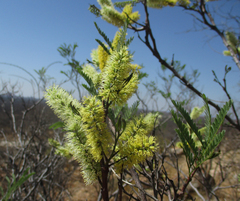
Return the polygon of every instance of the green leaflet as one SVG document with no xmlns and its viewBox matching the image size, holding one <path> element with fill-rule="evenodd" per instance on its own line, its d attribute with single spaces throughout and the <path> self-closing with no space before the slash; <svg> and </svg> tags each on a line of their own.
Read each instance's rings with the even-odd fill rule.
<svg viewBox="0 0 240 201">
<path fill-rule="evenodd" d="M 131 37 L 127 40 L 125 44 L 127 45 L 125 46 L 129 46 L 132 41 L 133 41 L 134 37 L 133 36 Z"/>
<path fill-rule="evenodd" d="M 198 129 L 196 125 L 190 117 L 190 116 L 183 107 L 179 104 L 177 104 L 173 99 L 172 102 L 174 105 L 179 111 L 182 115 L 189 125 L 190 127 L 197 136 L 203 147 L 204 147 L 205 143 L 203 141 L 202 136 Z"/>
<path fill-rule="evenodd" d="M 194 142 L 192 138 L 189 134 L 188 130 L 184 123 L 183 124 L 181 120 L 178 116 L 177 118 L 177 114 L 172 110 L 171 112 L 175 122 L 179 128 L 175 130 L 177 133 L 182 143 L 183 147 L 182 147 L 187 160 L 188 168 L 190 169 L 194 163 L 192 151 L 196 156 L 197 154 L 197 147 L 196 147 Z"/>
<path fill-rule="evenodd" d="M 137 101 L 133 103 L 131 107 L 128 107 L 128 104 L 126 104 L 122 106 L 115 106 L 114 110 L 111 108 L 109 108 L 109 111 L 108 116 L 111 120 L 113 124 L 116 128 L 116 131 L 120 131 L 118 128 L 124 128 L 123 130 L 121 131 L 124 131 L 126 126 L 119 125 L 119 121 L 121 121 L 126 122 L 122 124 L 124 124 L 136 115 L 138 109 L 139 101 Z"/>
<path fill-rule="evenodd" d="M 180 104 L 172 100 L 172 102 L 187 123 L 195 134 L 202 145 L 200 150 L 196 144 L 193 139 L 192 133 L 188 130 L 187 125 L 183 123 L 181 118 L 172 110 L 172 115 L 174 120 L 178 127 L 176 131 L 182 143 L 182 147 L 186 156 L 186 158 L 189 170 L 194 166 L 195 169 L 199 167 L 202 163 L 209 159 L 216 157 L 220 153 L 215 151 L 216 147 L 218 146 L 224 137 L 225 131 L 218 133 L 219 128 L 224 121 L 226 115 L 232 104 L 232 100 L 230 100 L 222 107 L 212 124 L 210 110 L 208 105 L 208 101 L 205 95 L 202 96 L 205 104 L 204 106 L 205 108 L 205 122 L 204 135 L 202 136 L 200 131 L 189 115 Z M 190 173 L 193 171 L 191 169 Z"/>
<path fill-rule="evenodd" d="M 97 29 L 99 33 L 104 39 L 107 44 L 108 44 L 111 49 L 113 49 L 112 44 L 112 43 L 106 35 L 98 26 L 96 22 L 94 22 L 94 24 Z M 109 50 L 106 51 L 109 52 Z M 101 45 L 100 42 L 99 44 Z M 105 49 L 104 46 L 103 48 Z"/>
<path fill-rule="evenodd" d="M 85 80 L 88 84 L 90 86 L 85 85 L 87 84 L 82 84 L 82 85 L 89 93 L 93 95 L 97 95 L 98 94 L 94 86 L 94 84 L 91 78 L 84 72 L 82 68 L 77 68 L 77 69 L 79 73 Z"/>
<path fill-rule="evenodd" d="M 128 47 L 128 46 L 133 39 L 132 37 L 132 39 L 130 38 L 127 43 L 126 45 L 125 42 L 125 41 L 127 33 L 127 29 L 128 21 L 125 21 L 124 24 L 123 29 L 120 30 L 120 38 L 117 45 L 117 51 L 121 51 L 120 50 L 124 45 Z"/>
<path fill-rule="evenodd" d="M 30 168 L 28 168 L 22 173 L 24 174 L 20 177 L 18 181 L 17 182 L 14 174 L 12 174 L 13 181 L 12 184 L 10 180 L 7 176 L 6 179 L 8 183 L 8 187 L 7 191 L 4 196 L 3 193 L 4 195 L 2 188 L 0 188 L 1 190 L 2 196 L 3 196 L 1 200 L 4 201 L 8 201 L 12 194 L 29 178 L 36 173 L 33 172 L 29 174 L 28 173 L 28 172 Z"/>
<path fill-rule="evenodd" d="M 49 125 L 49 129 L 51 129 L 55 130 L 59 128 L 63 128 L 65 126 L 64 122 L 59 121 L 54 123 L 50 126 Z"/>
<path fill-rule="evenodd" d="M 211 158 L 213 153 L 214 153 L 215 148 L 219 145 L 223 138 L 225 133 L 225 131 L 223 131 L 218 134 L 218 131 L 223 122 L 228 111 L 231 107 L 233 102 L 232 100 L 229 100 L 222 108 L 217 115 L 213 122 L 214 123 L 211 123 L 211 119 L 210 110 L 207 103 L 207 99 L 205 95 L 203 95 L 203 99 L 205 103 L 206 110 L 205 115 L 206 113 L 206 130 L 205 134 L 206 144 L 207 145 L 203 151 L 202 154 L 201 162 L 203 162 L 209 158 Z"/>
<path fill-rule="evenodd" d="M 103 49 L 109 54 L 107 55 L 111 55 L 110 50 L 109 52 L 108 48 L 104 45 L 105 44 L 100 41 L 101 40 L 95 39 L 99 44 L 99 45 L 103 47 Z"/>
</svg>

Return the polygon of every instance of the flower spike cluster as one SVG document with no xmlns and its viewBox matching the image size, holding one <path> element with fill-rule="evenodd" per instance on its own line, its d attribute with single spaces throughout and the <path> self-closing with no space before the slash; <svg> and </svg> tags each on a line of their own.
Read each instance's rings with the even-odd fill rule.
<svg viewBox="0 0 240 201">
<path fill-rule="evenodd" d="M 67 141 L 63 147 L 59 146 L 58 149 L 59 152 L 66 150 L 80 163 L 82 171 L 86 184 L 90 184 L 96 180 L 99 175 L 101 175 L 100 166 L 98 162 L 94 158 L 92 154 L 90 154 L 89 146 L 87 144 L 87 139 L 86 134 L 83 128 L 82 114 L 80 116 L 80 111 L 83 105 L 81 104 L 64 90 L 62 88 L 55 86 L 51 87 L 53 88 L 49 88 L 45 94 L 45 98 L 47 99 L 47 104 L 52 108 L 59 118 L 63 120 L 65 124 L 65 130 L 67 130 L 66 137 Z"/>
<path fill-rule="evenodd" d="M 104 100 L 105 99 L 110 101 L 113 105 L 118 104 L 122 105 L 123 104 L 129 99 L 136 90 L 138 86 L 139 82 L 138 77 L 138 69 L 141 68 L 137 65 L 135 65 L 131 64 L 132 59 L 132 55 L 130 55 L 128 49 L 127 51 L 127 47 L 123 46 L 119 51 L 115 50 L 113 51 L 108 60 L 104 69 L 102 77 L 103 77 L 102 83 L 101 85 L 100 96 L 102 96 Z"/>
<path fill-rule="evenodd" d="M 99 45 L 97 51 L 98 55 L 99 67 L 102 72 L 103 70 L 106 65 L 107 59 L 108 61 L 108 56 L 109 56 L 108 54 L 101 45 Z"/>
<path fill-rule="evenodd" d="M 175 6 L 176 4 L 183 5 L 185 6 L 190 4 L 191 3 L 190 0 L 147 0 L 147 6 L 154 8 L 162 8 L 168 6 Z"/>
<path fill-rule="evenodd" d="M 109 145 L 111 141 L 111 137 L 110 133 L 107 128 L 107 126 L 105 122 L 105 118 L 104 109 L 102 104 L 101 101 L 97 100 L 95 96 L 94 97 L 90 97 L 86 98 L 85 99 L 83 103 L 85 107 L 81 107 L 80 110 L 82 117 L 83 128 L 86 134 L 87 140 L 86 144 L 90 146 L 89 150 L 95 160 L 99 162 L 102 158 L 102 155 L 103 151 L 106 155 L 108 152 L 108 145 Z"/>
<path fill-rule="evenodd" d="M 153 152 L 155 152 L 158 144 L 156 143 L 156 139 L 152 136 L 148 136 L 151 131 L 153 130 L 155 121 L 160 116 L 157 114 L 149 113 L 149 114 L 145 116 L 141 116 L 131 121 L 130 121 L 125 130 L 121 136 L 119 140 L 119 144 L 118 149 L 119 152 L 115 159 L 116 160 L 123 159 L 116 163 L 117 172 L 121 172 L 123 167 L 124 168 L 130 168 L 135 164 L 137 164 L 143 161 L 147 158 L 151 156 L 152 156 Z"/>
<path fill-rule="evenodd" d="M 156 139 L 149 135 L 154 126 L 157 116 L 156 114 L 150 114 L 136 118 L 127 121 L 123 120 L 122 114 L 118 113 L 114 118 L 118 118 L 118 123 L 112 123 L 112 128 L 108 128 L 110 116 L 108 110 L 114 111 L 114 107 L 122 107 L 137 89 L 139 82 L 138 78 L 140 66 L 132 64 L 133 56 L 128 49 L 129 40 L 126 43 L 126 33 L 125 29 L 121 29 L 116 34 L 112 43 L 105 46 L 109 52 L 100 45 L 97 50 L 93 50 L 92 55 L 92 62 L 93 66 L 89 64 L 85 65 L 78 71 L 85 79 L 89 85 L 85 87 L 91 94 L 91 89 L 94 93 L 84 98 L 81 103 L 75 99 L 64 90 L 57 86 L 53 86 L 46 91 L 45 96 L 47 103 L 55 112 L 64 123 L 64 128 L 67 132 L 65 136 L 66 142 L 64 147 L 50 139 L 50 143 L 56 147 L 58 154 L 72 156 L 80 163 L 81 168 L 86 184 L 90 184 L 99 179 L 104 175 L 102 172 L 103 166 L 109 168 L 109 164 L 114 165 L 117 171 L 120 172 L 125 168 L 130 168 L 134 165 L 139 163 L 151 156 L 157 147 Z"/>
<path fill-rule="evenodd" d="M 116 10 L 114 5 L 111 0 L 97 0 L 99 4 L 102 7 L 98 10 L 97 14 L 93 11 L 90 12 L 94 12 L 93 13 L 98 16 L 101 15 L 104 20 L 113 25 L 119 27 L 123 26 L 125 21 L 128 20 L 130 24 L 132 24 L 136 22 L 140 19 L 140 15 L 138 11 L 134 12 L 132 12 L 133 7 L 131 6 L 142 1 L 133 0 L 126 4 L 126 2 L 119 2 L 115 3 L 116 7 L 123 7 L 123 9 L 121 13 Z M 146 3 L 148 7 L 155 8 L 162 8 L 167 6 L 171 6 L 172 7 L 177 5 L 186 6 L 190 6 L 192 2 L 189 0 L 147 0 Z"/>
<path fill-rule="evenodd" d="M 132 8 L 131 4 L 127 4 L 123 9 L 122 13 L 118 12 L 114 7 L 113 2 L 112 4 L 111 0 L 98 0 L 98 2 L 102 8 L 100 12 L 104 20 L 119 27 L 123 26 L 125 21 L 126 21 L 128 18 L 130 23 L 134 23 L 133 22 L 138 20 L 140 16 L 138 12 L 132 12 Z"/>
</svg>

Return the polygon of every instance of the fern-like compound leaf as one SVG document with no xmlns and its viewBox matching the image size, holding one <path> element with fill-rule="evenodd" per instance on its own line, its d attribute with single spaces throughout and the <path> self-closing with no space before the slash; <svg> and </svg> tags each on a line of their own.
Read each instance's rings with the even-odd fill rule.
<svg viewBox="0 0 240 201">
<path fill-rule="evenodd" d="M 94 87 L 90 87 L 85 84 L 82 84 L 82 85 L 89 93 L 93 95 L 97 95 L 96 91 Z"/>
<path fill-rule="evenodd" d="M 139 101 L 135 101 L 130 108 L 129 106 L 128 108 L 128 104 L 126 104 L 123 106 L 121 111 L 123 115 L 123 118 L 127 121 L 131 118 L 136 114 L 138 109 Z"/>
<path fill-rule="evenodd" d="M 134 116 L 137 112 L 138 111 L 138 107 L 140 102 L 139 101 L 135 101 L 132 105 L 130 109 L 129 107 L 130 114 L 129 112 L 129 116 L 125 119 L 127 120 L 131 118 L 130 117 Z"/>
<path fill-rule="evenodd" d="M 129 38 L 126 42 L 126 46 L 129 46 L 132 41 L 133 41 L 134 37 L 133 36 Z"/>
<path fill-rule="evenodd" d="M 98 45 L 102 46 L 105 51 L 110 55 L 111 55 L 110 51 L 109 50 L 104 44 L 104 42 L 103 44 L 100 40 L 96 39 L 95 40 L 100 44 Z"/>
<path fill-rule="evenodd" d="M 78 72 L 85 80 L 88 84 L 90 86 L 85 85 L 87 84 L 82 84 L 82 85 L 89 93 L 93 95 L 97 95 L 98 94 L 94 86 L 94 84 L 92 80 L 81 68 L 77 68 Z"/>
<path fill-rule="evenodd" d="M 197 136 L 199 140 L 202 145 L 204 144 L 201 133 L 200 134 L 199 130 L 196 125 L 193 121 L 190 116 L 183 107 L 179 104 L 177 104 L 173 99 L 172 101 L 174 105 L 179 111 L 187 122 L 190 127 L 192 130 Z"/>
<path fill-rule="evenodd" d="M 195 143 L 192 137 L 191 132 L 190 134 L 185 124 L 183 123 L 182 123 L 181 119 L 176 116 L 175 117 L 174 119 L 179 128 L 180 129 L 184 139 L 186 140 L 193 152 L 196 157 L 198 153 L 198 148 L 197 148 Z M 176 103 L 173 99 L 172 102 L 179 111 L 183 116 L 185 119 L 187 118 L 189 122 L 193 124 L 193 123 L 188 113 L 182 108 L 180 104 Z M 198 132 L 199 132 L 197 128 L 196 130 Z"/>
<path fill-rule="evenodd" d="M 175 129 L 175 130 L 177 133 L 182 143 L 183 149 L 184 153 L 186 157 L 186 161 L 189 169 L 190 170 L 194 162 L 193 158 L 192 154 L 193 155 L 189 147 L 187 142 L 183 136 L 185 136 L 181 133 L 180 129 Z"/>
<path fill-rule="evenodd" d="M 125 43 L 125 41 L 127 33 L 127 29 L 128 21 L 126 21 L 125 20 L 124 25 L 122 29 L 120 29 L 120 36 L 117 46 L 117 51 L 121 51 L 120 50 L 124 45 L 127 46 Z M 130 44 L 129 41 L 128 44 Z"/>
<path fill-rule="evenodd" d="M 171 112 L 175 122 L 177 125 L 179 129 L 176 129 L 176 131 L 182 143 L 184 153 L 185 153 L 188 165 L 189 170 L 190 169 L 194 162 L 194 158 L 192 154 L 193 151 L 195 158 L 198 154 L 198 150 L 191 136 L 190 135 L 186 126 L 184 123 L 182 123 L 181 119 L 177 117 L 177 114 L 172 110 Z M 192 153 L 191 151 L 192 149 Z"/>
<path fill-rule="evenodd" d="M 232 104 L 232 100 L 231 100 L 227 102 L 221 109 L 215 119 L 213 123 L 212 122 L 211 132 L 214 136 L 217 133 L 220 127 L 224 120 L 226 115 L 227 115 L 228 110 L 231 108 Z"/>
<path fill-rule="evenodd" d="M 206 120 L 206 132 L 205 134 L 206 144 L 203 150 L 202 151 L 201 159 L 199 161 L 198 165 L 200 165 L 205 161 L 208 159 L 213 157 L 215 148 L 219 145 L 223 138 L 225 133 L 225 131 L 218 133 L 218 131 L 220 127 L 223 122 L 226 115 L 232 104 L 232 100 L 229 100 L 222 108 L 219 112 L 215 119 L 213 123 L 211 123 L 211 119 L 210 110 L 207 103 L 207 99 L 205 95 L 204 94 L 203 98 L 205 102 L 206 108 L 205 116 Z"/>
<path fill-rule="evenodd" d="M 108 37 L 106 35 L 98 26 L 96 22 L 94 22 L 95 26 L 99 33 L 104 39 L 105 41 L 111 49 L 113 49 L 112 44 L 112 43 Z"/>
<path fill-rule="evenodd" d="M 216 152 L 214 152 L 216 148 L 220 143 L 224 137 L 225 133 L 225 131 L 223 131 L 218 134 L 214 136 L 214 137 L 211 141 L 207 143 L 207 147 L 202 151 L 201 159 L 199 161 L 197 165 L 199 166 L 205 161 L 211 158 L 213 158 L 213 157 L 215 153 Z"/>
<path fill-rule="evenodd" d="M 90 5 L 88 9 L 91 13 L 93 13 L 96 17 L 100 17 L 101 15 L 100 10 L 94 5 Z"/>
<path fill-rule="evenodd" d="M 211 124 L 212 126 L 211 120 L 212 122 L 211 118 L 212 118 L 211 116 L 210 109 L 208 105 L 208 101 L 206 96 L 205 95 L 204 93 L 202 96 L 202 97 L 204 101 L 205 111 L 205 128 L 206 126 L 205 134 L 206 144 L 204 145 L 206 145 L 209 140 L 210 140 L 212 136 L 211 135 Z M 207 147 L 205 146 L 203 146 L 203 150 L 204 149 Z"/>
</svg>

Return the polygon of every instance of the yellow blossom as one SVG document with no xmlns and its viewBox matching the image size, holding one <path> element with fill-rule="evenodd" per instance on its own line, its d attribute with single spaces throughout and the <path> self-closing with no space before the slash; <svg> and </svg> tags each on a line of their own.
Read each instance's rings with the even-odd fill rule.
<svg viewBox="0 0 240 201">
<path fill-rule="evenodd" d="M 97 50 L 98 56 L 99 67 L 102 72 L 105 66 L 109 55 L 108 54 L 101 45 L 99 45 Z"/>
<path fill-rule="evenodd" d="M 139 83 L 138 78 L 138 69 L 141 68 L 137 65 L 132 65 L 131 63 L 132 59 L 132 55 L 130 55 L 128 51 L 126 46 L 124 46 L 119 50 L 120 51 L 114 50 L 110 56 L 110 57 L 107 62 L 102 75 L 102 82 L 101 87 L 100 94 L 103 98 L 103 99 L 107 100 L 113 104 L 113 105 L 118 104 L 122 104 L 126 102 L 132 95 L 137 88 Z"/>
<path fill-rule="evenodd" d="M 87 145 L 89 146 L 90 152 L 96 161 L 100 161 L 102 157 L 102 155 L 103 151 L 106 155 L 108 152 L 108 145 L 111 141 L 111 136 L 104 119 L 105 117 L 104 109 L 101 102 L 94 96 L 95 97 L 85 97 L 84 101 L 83 103 L 84 107 L 81 107 L 80 111 L 82 116 L 83 128 L 85 131 L 87 139 Z"/>
</svg>

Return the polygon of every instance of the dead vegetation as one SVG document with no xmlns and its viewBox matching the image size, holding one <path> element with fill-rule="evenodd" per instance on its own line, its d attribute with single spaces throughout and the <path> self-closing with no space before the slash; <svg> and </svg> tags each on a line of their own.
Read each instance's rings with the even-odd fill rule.
<svg viewBox="0 0 240 201">
<path fill-rule="evenodd" d="M 37 173 L 32 177 L 12 195 L 12 200 L 56 200 L 89 201 L 100 200 L 100 186 L 96 184 L 90 186 L 86 186 L 80 172 L 79 165 L 74 160 L 55 155 L 53 147 L 49 146 L 48 142 L 48 138 L 58 139 L 60 142 L 64 142 L 62 129 L 53 130 L 49 129 L 50 125 L 58 120 L 52 112 L 46 105 L 43 100 L 35 99 L 25 99 L 10 95 L 1 97 L 2 105 L 0 126 L 1 124 L 0 163 L 0 177 L 1 185 L 5 191 L 7 184 L 5 177 L 11 178 L 12 173 L 19 179 L 26 168 L 30 167 L 30 172 Z M 147 200 L 152 200 L 151 195 L 159 193 L 164 201 L 169 199 L 166 193 L 169 188 L 173 194 L 173 189 L 178 189 L 186 178 L 188 172 L 184 156 L 181 149 L 176 149 L 175 144 L 177 140 L 174 130 L 175 126 L 166 113 L 164 117 L 169 119 L 166 124 L 156 131 L 156 135 L 159 139 L 160 147 L 159 153 L 156 154 L 154 159 L 150 159 L 138 167 L 139 185 L 132 179 L 134 172 L 125 171 L 123 176 L 124 180 L 122 185 L 124 194 L 123 200 L 127 200 L 131 197 L 134 198 L 138 197 L 140 185 L 146 194 Z M 188 200 L 239 200 L 240 196 L 240 191 L 238 179 L 240 172 L 240 133 L 235 129 L 226 127 L 227 132 L 224 140 L 219 147 L 221 154 L 216 158 L 207 162 L 200 168 L 188 187 L 183 199 Z M 115 200 L 118 193 L 118 181 L 117 176 L 112 170 L 109 180 L 109 189 L 112 196 L 111 200 Z M 152 175 L 158 182 L 158 193 L 154 192 L 152 184 L 153 180 Z M 151 171 L 151 164 L 155 169 Z"/>
</svg>

